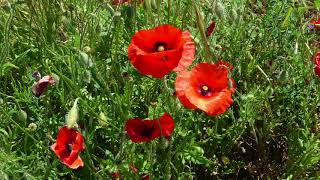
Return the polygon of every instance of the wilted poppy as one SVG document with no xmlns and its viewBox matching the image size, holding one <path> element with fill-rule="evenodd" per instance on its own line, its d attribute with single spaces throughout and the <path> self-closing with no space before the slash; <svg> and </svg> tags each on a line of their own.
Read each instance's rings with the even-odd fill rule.
<svg viewBox="0 0 320 180">
<path fill-rule="evenodd" d="M 42 78 L 37 82 L 33 85 L 32 90 L 33 94 L 37 97 L 41 96 L 46 90 L 49 86 L 50 85 L 55 84 L 56 81 L 52 76 L 48 75 Z"/>
<path fill-rule="evenodd" d="M 314 59 L 315 66 L 314 69 L 316 75 L 320 76 L 320 51 L 319 51 L 315 54 Z"/>
<path fill-rule="evenodd" d="M 179 29 L 170 25 L 163 25 L 157 27 L 153 29 L 145 30 L 141 30 L 135 33 L 129 46 L 128 51 L 128 55 L 130 60 L 133 65 L 141 74 L 146 75 L 150 75 L 156 78 L 161 78 L 173 70 L 176 71 L 181 71 L 187 68 L 193 62 L 195 53 L 195 47 L 194 42 L 191 40 L 189 31 L 183 31 Z"/>
<path fill-rule="evenodd" d="M 212 34 L 214 30 L 216 25 L 215 21 L 212 21 L 210 25 L 207 27 L 206 32 L 206 36 L 208 37 Z"/>
<path fill-rule="evenodd" d="M 233 102 L 232 95 L 235 91 L 236 85 L 234 80 L 228 78 L 228 73 L 233 68 L 228 62 L 221 61 L 215 64 L 207 63 L 201 63 L 196 66 L 190 71 L 184 71 L 179 73 L 176 79 L 175 84 L 176 95 L 185 107 L 191 109 L 199 109 L 205 111 L 208 115 L 212 116 L 219 115 L 225 112 L 230 106 Z M 228 87 L 230 83 L 231 87 Z"/>
<path fill-rule="evenodd" d="M 84 143 L 84 139 L 80 132 L 79 132 L 74 129 L 69 128 L 65 126 L 65 127 L 60 128 L 58 134 L 56 142 L 51 147 L 52 151 L 54 151 L 56 155 L 57 155 L 61 162 L 67 166 L 72 169 L 77 169 L 78 167 L 82 167 L 85 165 L 84 164 L 78 153 L 84 151 L 85 147 Z"/>
<path fill-rule="evenodd" d="M 138 118 L 130 119 L 126 122 L 125 127 L 125 129 L 130 138 L 133 142 L 147 142 L 155 139 L 161 136 L 168 138 L 170 137 L 174 129 L 174 121 L 171 116 L 167 113 L 164 114 L 164 115 L 159 118 L 161 119 L 149 120 L 145 120 Z"/>
</svg>

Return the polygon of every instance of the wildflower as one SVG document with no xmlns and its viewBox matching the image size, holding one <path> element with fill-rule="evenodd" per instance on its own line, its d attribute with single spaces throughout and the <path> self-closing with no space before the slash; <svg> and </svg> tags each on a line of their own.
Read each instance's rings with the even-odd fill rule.
<svg viewBox="0 0 320 180">
<path fill-rule="evenodd" d="M 313 29 L 320 30 L 320 19 L 316 19 L 318 20 L 311 20 L 309 26 L 310 29 Z"/>
<path fill-rule="evenodd" d="M 122 175 L 118 172 L 114 172 L 110 174 L 113 178 L 120 178 L 121 176 Z"/>
<path fill-rule="evenodd" d="M 138 168 L 133 164 L 130 164 L 129 167 L 132 172 L 136 174 L 137 173 L 139 172 Z"/>
<path fill-rule="evenodd" d="M 318 51 L 314 57 L 314 62 L 316 66 L 314 68 L 315 74 L 318 76 L 320 76 L 320 51 Z"/>
<path fill-rule="evenodd" d="M 128 51 L 128 55 L 130 60 L 133 65 L 141 74 L 146 75 L 150 75 L 156 78 L 161 78 L 173 70 L 176 71 L 181 71 L 187 68 L 193 62 L 195 53 L 195 47 L 194 43 L 191 39 L 188 31 L 183 32 L 179 29 L 170 25 L 163 25 L 157 27 L 153 29 L 145 30 L 141 30 L 135 33 L 129 46 Z"/>
<path fill-rule="evenodd" d="M 152 120 L 145 120 L 138 118 L 130 119 L 126 122 L 125 127 L 127 133 L 130 137 L 130 139 L 134 142 L 148 142 L 162 136 L 169 138 L 173 132 L 174 128 L 174 121 L 171 116 L 167 113 L 166 113 L 158 119 Z"/>
<path fill-rule="evenodd" d="M 184 71 L 179 73 L 177 77 L 175 82 L 175 86 L 176 94 L 180 101 L 186 108 L 193 109 L 199 109 L 206 112 L 208 115 L 212 116 L 219 115 L 225 112 L 233 102 L 232 95 L 235 91 L 236 85 L 234 80 L 228 78 L 229 69 L 231 71 L 233 67 L 229 63 L 222 61 L 215 64 L 209 63 L 201 63 L 196 66 L 190 71 Z"/>
<path fill-rule="evenodd" d="M 142 174 L 141 178 L 142 176 L 142 180 L 149 180 L 149 178 L 150 180 L 149 175 L 145 174 Z"/>
<path fill-rule="evenodd" d="M 214 22 L 216 21 L 212 21 L 208 28 L 207 28 L 206 32 L 206 36 L 209 37 L 213 32 L 215 28 L 216 23 Z"/>
<path fill-rule="evenodd" d="M 33 94 L 37 97 L 39 97 L 45 92 L 49 85 L 55 84 L 56 81 L 52 76 L 48 75 L 46 76 L 45 76 L 33 85 L 32 90 Z"/>
<path fill-rule="evenodd" d="M 68 128 L 67 126 L 63 126 L 65 127 L 60 128 L 58 134 L 56 143 L 54 143 L 51 147 L 52 151 L 54 151 L 56 155 L 57 155 L 61 162 L 67 166 L 72 169 L 76 169 L 84 166 L 84 164 L 78 153 L 82 152 L 85 148 L 84 141 L 82 134 L 74 129 Z"/>
</svg>

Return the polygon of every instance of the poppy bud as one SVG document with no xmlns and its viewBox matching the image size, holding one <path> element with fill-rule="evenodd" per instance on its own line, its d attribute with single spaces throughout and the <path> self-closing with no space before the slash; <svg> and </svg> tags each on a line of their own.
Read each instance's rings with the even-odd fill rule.
<svg viewBox="0 0 320 180">
<path fill-rule="evenodd" d="M 99 115 L 98 121 L 99 119 L 99 124 L 102 126 L 107 126 L 108 125 L 107 121 L 108 123 L 108 120 L 104 113 L 102 111 Z"/>
<path fill-rule="evenodd" d="M 36 71 L 32 73 L 32 77 L 36 79 L 37 81 L 41 79 L 41 75 L 39 71 Z"/>
<path fill-rule="evenodd" d="M 18 113 L 17 117 L 19 121 L 26 121 L 27 119 L 27 114 L 24 110 L 20 110 Z"/>
<path fill-rule="evenodd" d="M 221 19 L 223 19 L 225 14 L 225 10 L 223 4 L 219 2 L 217 2 L 214 8 L 214 13 Z"/>
<path fill-rule="evenodd" d="M 230 159 L 228 157 L 224 156 L 222 156 L 221 159 L 224 165 L 225 164 L 226 165 L 230 163 Z"/>
<path fill-rule="evenodd" d="M 83 62 L 85 66 L 90 67 L 94 66 L 93 65 L 92 60 L 87 53 L 80 51 L 80 57 L 79 57 L 82 62 Z"/>
<path fill-rule="evenodd" d="M 30 123 L 28 126 L 28 130 L 33 132 L 37 130 L 37 125 L 34 123 Z"/>
<path fill-rule="evenodd" d="M 91 53 L 92 51 L 92 50 L 89 46 L 85 46 L 83 49 L 84 52 L 87 53 Z"/>
<path fill-rule="evenodd" d="M 237 11 L 233 8 L 232 8 L 229 15 L 229 19 L 231 23 L 233 23 L 237 21 L 238 17 Z"/>
<path fill-rule="evenodd" d="M 78 105 L 77 105 L 79 98 L 77 98 L 74 103 L 72 108 L 70 110 L 66 117 L 66 123 L 68 127 L 69 128 L 73 128 L 77 126 L 76 122 L 77 122 L 79 116 L 78 115 Z"/>
</svg>

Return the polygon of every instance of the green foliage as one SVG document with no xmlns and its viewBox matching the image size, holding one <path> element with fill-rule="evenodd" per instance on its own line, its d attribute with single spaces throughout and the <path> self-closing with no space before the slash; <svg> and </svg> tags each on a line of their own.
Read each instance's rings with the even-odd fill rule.
<svg viewBox="0 0 320 180">
<path fill-rule="evenodd" d="M 112 173 L 119 172 L 124 179 L 138 179 L 144 174 L 148 174 L 153 179 L 201 179 L 206 178 L 229 179 L 268 179 L 310 179 L 319 177 L 320 168 L 319 79 L 314 75 L 312 62 L 310 60 L 317 47 L 313 44 L 319 44 L 319 32 L 308 32 L 306 27 L 310 17 L 307 13 L 315 11 L 319 14 L 319 0 L 313 4 L 303 1 L 221 0 L 217 1 L 167 0 L 151 0 L 142 5 L 137 2 L 130 5 L 113 6 L 110 1 L 76 0 L 70 1 L 34 0 L 22 1 L 17 0 L 7 1 L 0 1 L 0 179 L 108 179 Z M 227 112 L 217 117 L 208 117 L 203 112 L 185 109 L 174 95 L 174 83 L 176 74 L 172 73 L 162 79 L 156 79 L 140 75 L 128 61 L 127 49 L 133 34 L 140 29 L 151 28 L 163 23 L 169 23 L 184 30 L 190 30 L 197 47 L 196 59 L 194 64 L 200 62 L 215 62 L 222 58 L 235 66 L 232 76 L 237 81 L 237 90 L 233 97 L 234 102 Z M 85 138 L 86 150 L 81 155 L 86 167 L 76 170 L 71 170 L 64 166 L 49 148 L 53 144 L 59 128 L 64 125 L 66 115 L 72 107 L 75 98 L 79 98 L 78 104 L 79 118 L 77 122 Z M 124 125 L 127 119 L 135 117 L 154 119 L 160 116 L 165 112 L 171 113 L 175 121 L 175 130 L 170 140 L 160 139 L 147 143 L 133 144 L 125 134 Z M 56 74 L 60 82 L 49 88 L 45 95 L 38 98 L 32 95 L 31 88 L 35 81 L 31 75 L 33 71 L 39 71 L 42 75 Z M 216 29 L 211 37 L 204 37 L 204 30 L 212 20 L 216 21 Z M 136 175 L 129 168 L 133 163 L 139 171 Z M 34 122 L 38 128 L 34 131 L 27 127 Z"/>
</svg>

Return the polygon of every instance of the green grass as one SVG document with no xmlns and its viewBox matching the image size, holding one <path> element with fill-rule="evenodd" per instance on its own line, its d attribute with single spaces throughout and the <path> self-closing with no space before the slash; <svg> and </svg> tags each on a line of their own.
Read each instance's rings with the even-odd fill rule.
<svg viewBox="0 0 320 180">
<path fill-rule="evenodd" d="M 320 91 L 319 80 L 314 73 L 311 58 L 319 45 L 319 32 L 308 32 L 307 25 L 312 16 L 310 12 L 320 13 L 313 1 L 264 0 L 219 0 L 222 8 L 216 8 L 215 1 L 207 0 L 197 1 L 193 4 L 191 0 L 145 0 L 146 4 L 142 6 L 135 3 L 130 6 L 112 6 L 109 1 L 98 0 L 35 0 L 0 0 L 0 179 L 58 179 L 62 178 L 83 179 L 111 179 L 110 173 L 119 171 L 123 179 L 139 179 L 142 174 L 149 174 L 151 179 L 227 179 L 259 179 L 317 179 L 320 173 L 319 124 Z M 166 23 L 190 31 L 196 44 L 196 59 L 193 65 L 199 62 L 215 62 L 219 59 L 223 59 L 233 64 L 235 69 L 232 75 L 237 83 L 237 90 L 233 97 L 235 102 L 227 112 L 217 117 L 208 117 L 202 112 L 185 109 L 173 95 L 175 74 L 171 73 L 163 79 L 156 79 L 140 75 L 130 63 L 127 54 L 127 48 L 134 33 L 140 29 L 148 29 Z M 81 155 L 85 164 L 84 168 L 71 170 L 64 166 L 50 149 L 60 127 L 64 125 L 65 117 L 76 98 L 79 98 L 79 126 L 85 138 L 86 149 Z M 175 129 L 170 141 L 161 139 L 148 143 L 136 144 L 131 142 L 124 132 L 124 123 L 131 117 L 152 118 L 158 117 L 168 111 L 175 120 Z M 32 95 L 31 88 L 34 82 L 31 75 L 36 69 L 43 75 L 54 73 L 60 78 L 59 83 L 49 88 L 45 95 L 38 98 Z M 218 24 L 213 35 L 207 38 L 201 35 L 212 19 Z M 133 163 L 139 170 L 139 174 L 133 174 L 128 167 Z M 37 124 L 37 131 L 32 131 L 28 127 L 31 122 Z M 100 112 L 105 114 L 107 122 L 101 123 Z M 198 8 L 198 17 L 194 7 Z"/>
</svg>

